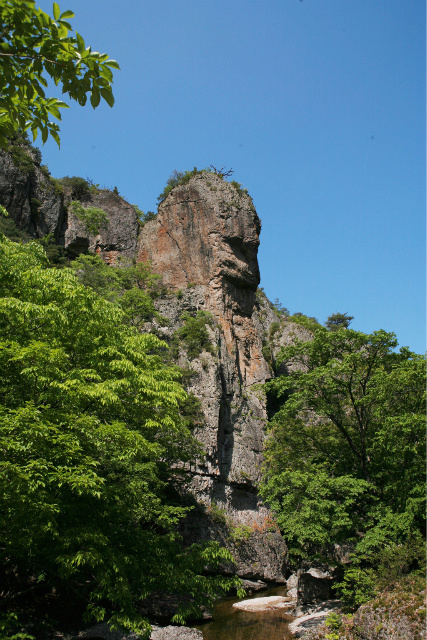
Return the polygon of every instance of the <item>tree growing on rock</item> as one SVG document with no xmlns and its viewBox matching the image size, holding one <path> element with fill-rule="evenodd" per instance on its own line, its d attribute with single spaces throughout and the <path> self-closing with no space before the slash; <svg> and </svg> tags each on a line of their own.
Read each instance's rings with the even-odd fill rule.
<svg viewBox="0 0 427 640">
<path fill-rule="evenodd" d="M 340 313 L 338 312 L 333 314 L 328 317 L 325 323 L 325 327 L 332 331 L 336 331 L 343 328 L 347 329 L 354 318 L 353 316 L 350 316 L 346 313 Z"/>
</svg>

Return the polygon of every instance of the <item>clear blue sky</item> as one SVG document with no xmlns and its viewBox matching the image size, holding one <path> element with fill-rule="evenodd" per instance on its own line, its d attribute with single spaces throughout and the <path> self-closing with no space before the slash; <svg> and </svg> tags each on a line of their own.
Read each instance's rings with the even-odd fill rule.
<svg viewBox="0 0 427 640">
<path fill-rule="evenodd" d="M 93 49 L 106 52 L 120 63 L 122 71 L 115 73 L 115 108 L 72 105 L 63 115 L 61 151 L 50 141 L 41 151 L 54 177 L 81 175 L 110 188 L 116 186 L 124 197 L 144 210 L 155 210 L 157 197 L 172 171 L 223 165 L 234 168 L 234 178 L 249 190 L 262 222 L 260 252 L 261 284 L 272 301 L 277 297 L 291 312 L 299 311 L 323 321 L 334 311 L 347 312 L 356 317 L 351 328 L 367 332 L 382 329 L 396 332 L 399 343 L 421 353 L 425 347 L 425 1 L 421 0 L 179 0 L 72 0 L 60 3 L 61 10 L 72 9 L 77 16 L 71 22 Z M 43 9 L 51 12 L 51 2 L 40 2 Z"/>
</svg>

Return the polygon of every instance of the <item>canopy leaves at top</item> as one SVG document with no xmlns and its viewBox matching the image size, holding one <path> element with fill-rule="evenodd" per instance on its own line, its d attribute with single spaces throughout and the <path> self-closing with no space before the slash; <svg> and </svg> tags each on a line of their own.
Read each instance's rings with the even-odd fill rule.
<svg viewBox="0 0 427 640">
<path fill-rule="evenodd" d="M 71 34 L 73 28 L 68 21 L 75 16 L 69 9 L 62 13 L 57 3 L 53 4 L 54 19 L 37 7 L 34 0 L 3 0 L 0 4 L 0 146 L 6 148 L 6 137 L 14 135 L 18 130 L 31 130 L 34 141 L 40 131 L 43 144 L 51 134 L 59 146 L 59 126 L 51 118 L 61 120 L 60 109 L 68 106 L 64 101 L 45 95 L 49 79 L 62 87 L 62 93 L 84 106 L 89 95 L 91 106 L 96 109 L 102 99 L 111 107 L 114 103 L 112 89 L 113 69 L 119 69 L 118 63 L 107 55 L 91 50 L 79 33 Z"/>
</svg>

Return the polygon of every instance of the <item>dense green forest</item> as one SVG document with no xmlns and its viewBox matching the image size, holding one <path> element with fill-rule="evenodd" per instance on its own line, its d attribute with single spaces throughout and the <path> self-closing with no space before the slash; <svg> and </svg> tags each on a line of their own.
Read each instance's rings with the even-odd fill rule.
<svg viewBox="0 0 427 640">
<path fill-rule="evenodd" d="M 331 562 L 337 544 L 351 549 L 351 562 L 341 566 L 341 581 L 337 586 L 337 593 L 350 608 L 362 604 L 375 595 L 377 589 L 411 576 L 422 588 L 425 568 L 425 358 L 402 348 L 398 351 L 394 334 L 378 331 L 370 335 L 337 326 L 329 321 L 329 329 L 320 327 L 314 333 L 313 340 L 297 343 L 282 350 L 279 361 L 287 365 L 287 373 L 267 383 L 267 395 L 276 412 L 270 422 L 262 494 L 275 513 L 282 532 L 289 546 L 295 567 L 305 560 Z"/>
<path fill-rule="evenodd" d="M 125 627 L 145 629 L 147 624 L 138 613 L 137 601 L 155 591 L 187 595 L 175 619 L 180 622 L 239 581 L 204 575 L 206 567 L 215 568 L 221 559 L 230 559 L 229 553 L 214 543 L 184 548 L 176 525 L 188 510 L 180 496 L 188 478 L 183 466 L 202 453 L 189 428 L 188 397 L 180 383 L 182 371 L 164 362 L 165 345 L 153 334 L 137 332 L 138 319 L 154 313 L 148 292 L 130 284 L 135 277 L 134 268 L 120 270 L 122 285 L 122 307 L 80 283 L 74 269 L 50 267 L 44 248 L 38 242 L 16 243 L 1 235 L 0 240 L 0 306 L 1 518 L 0 533 L 2 583 L 6 586 L 2 603 L 6 617 L 2 626 L 14 628 L 14 616 L 21 612 L 24 622 L 35 606 L 41 623 L 54 624 L 65 598 L 76 616 L 82 613 L 86 621 L 107 618 Z M 75 265 L 81 278 L 87 277 L 87 267 L 97 260 L 85 255 Z M 111 295 L 115 282 L 111 277 L 108 287 L 97 280 L 97 286 Z M 119 277 L 114 270 L 108 271 L 111 276 Z"/>
</svg>

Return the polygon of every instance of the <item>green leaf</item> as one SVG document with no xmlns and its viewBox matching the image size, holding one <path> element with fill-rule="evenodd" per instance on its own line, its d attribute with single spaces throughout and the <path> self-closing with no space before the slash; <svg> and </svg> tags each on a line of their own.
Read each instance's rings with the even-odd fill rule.
<svg viewBox="0 0 427 640">
<path fill-rule="evenodd" d="M 91 104 L 94 109 L 99 105 L 100 99 L 100 93 L 99 89 L 95 86 L 92 90 L 90 100 Z"/>
<path fill-rule="evenodd" d="M 120 66 L 119 65 L 116 61 L 111 59 L 112 60 L 107 60 L 104 64 L 114 69 L 120 70 Z"/>
<path fill-rule="evenodd" d="M 100 93 L 102 97 L 107 103 L 110 107 L 113 107 L 115 102 L 111 89 L 101 88 L 100 89 Z"/>
<path fill-rule="evenodd" d="M 82 37 L 79 33 L 76 32 L 76 36 L 78 48 L 78 51 L 82 54 L 85 50 L 85 45 L 84 41 Z"/>
<path fill-rule="evenodd" d="M 60 19 L 66 19 L 75 17 L 75 15 L 71 10 L 67 10 L 61 14 Z"/>
<path fill-rule="evenodd" d="M 59 149 L 60 147 L 60 139 L 58 133 L 55 131 L 51 130 L 51 132 L 50 132 L 53 139 L 54 139 L 58 146 Z"/>
<path fill-rule="evenodd" d="M 55 1 L 53 4 L 53 13 L 55 20 L 58 20 L 60 17 L 60 10 L 59 6 Z"/>
</svg>

